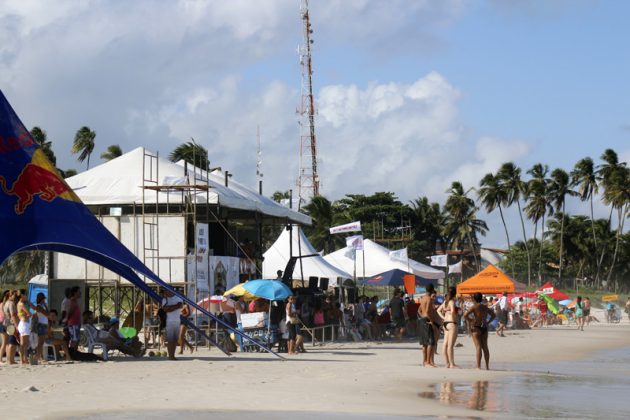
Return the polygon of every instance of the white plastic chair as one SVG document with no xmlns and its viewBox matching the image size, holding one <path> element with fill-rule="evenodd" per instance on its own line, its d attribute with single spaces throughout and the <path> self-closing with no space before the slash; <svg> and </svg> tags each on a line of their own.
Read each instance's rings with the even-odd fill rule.
<svg viewBox="0 0 630 420">
<path fill-rule="evenodd" d="M 95 348 L 100 348 L 102 352 L 102 356 L 105 361 L 109 360 L 108 359 L 108 348 L 106 344 L 98 340 L 98 331 L 93 325 L 87 324 L 83 326 L 86 333 L 88 341 L 87 348 L 89 353 L 93 353 Z"/>
<path fill-rule="evenodd" d="M 49 361 L 49 349 L 52 348 L 54 361 L 58 361 L 58 354 L 57 350 L 55 346 L 45 341 L 43 345 L 43 354 L 45 359 Z"/>
</svg>

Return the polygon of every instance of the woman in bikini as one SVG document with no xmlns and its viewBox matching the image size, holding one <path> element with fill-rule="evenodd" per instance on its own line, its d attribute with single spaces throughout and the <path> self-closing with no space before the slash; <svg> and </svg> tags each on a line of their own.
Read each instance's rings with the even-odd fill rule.
<svg viewBox="0 0 630 420">
<path fill-rule="evenodd" d="M 458 333 L 458 309 L 455 303 L 456 291 L 456 287 L 450 287 L 445 297 L 445 300 L 441 306 L 437 310 L 438 314 L 443 320 L 442 326 L 445 334 L 444 341 L 443 350 L 447 368 L 457 368 L 454 361 L 454 348 Z"/>
<path fill-rule="evenodd" d="M 472 320 L 472 336 L 476 349 L 476 353 L 477 369 L 481 369 L 481 361 L 482 351 L 485 360 L 486 370 L 489 370 L 489 351 L 487 342 L 488 338 L 488 324 L 492 322 L 496 316 L 494 312 L 485 305 L 480 304 L 483 299 L 482 294 L 478 292 L 473 295 L 474 305 L 463 314 L 464 318 Z"/>
</svg>

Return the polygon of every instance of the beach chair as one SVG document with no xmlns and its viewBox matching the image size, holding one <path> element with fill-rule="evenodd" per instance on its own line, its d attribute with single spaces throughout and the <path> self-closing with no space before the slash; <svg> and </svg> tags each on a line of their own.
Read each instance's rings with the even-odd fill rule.
<svg viewBox="0 0 630 420">
<path fill-rule="evenodd" d="M 89 353 L 93 353 L 95 348 L 100 348 L 102 352 L 102 356 L 105 361 L 109 360 L 108 359 L 108 350 L 109 352 L 108 345 L 98 340 L 98 330 L 94 326 L 89 324 L 84 324 L 84 331 L 86 332 L 87 340 L 87 349 Z"/>
</svg>

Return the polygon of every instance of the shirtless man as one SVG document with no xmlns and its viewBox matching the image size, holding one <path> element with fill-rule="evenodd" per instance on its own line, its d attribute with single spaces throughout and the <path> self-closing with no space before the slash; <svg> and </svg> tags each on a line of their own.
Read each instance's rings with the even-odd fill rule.
<svg viewBox="0 0 630 420">
<path fill-rule="evenodd" d="M 436 367 L 434 360 L 435 351 L 439 335 L 439 330 L 440 318 L 436 310 L 433 302 L 436 293 L 432 284 L 426 285 L 426 291 L 420 301 L 420 305 L 418 309 L 419 320 L 418 321 L 418 332 L 420 339 L 420 343 L 423 347 L 423 366 L 428 367 Z"/>
<path fill-rule="evenodd" d="M 489 351 L 487 342 L 488 338 L 488 324 L 492 322 L 496 316 L 494 312 L 485 305 L 481 304 L 483 298 L 481 293 L 475 293 L 473 297 L 475 304 L 464 313 L 464 318 L 472 320 L 472 336 L 476 349 L 476 353 L 477 369 L 481 369 L 481 361 L 482 351 L 485 359 L 486 370 L 489 370 Z"/>
</svg>

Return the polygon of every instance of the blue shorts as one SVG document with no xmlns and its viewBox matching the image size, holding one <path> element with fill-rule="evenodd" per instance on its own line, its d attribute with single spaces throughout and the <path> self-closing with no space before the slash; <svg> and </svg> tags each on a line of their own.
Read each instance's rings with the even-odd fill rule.
<svg viewBox="0 0 630 420">
<path fill-rule="evenodd" d="M 79 343 L 80 339 L 80 330 L 81 326 L 79 325 L 70 325 L 67 327 L 71 338 L 71 341 Z"/>
<path fill-rule="evenodd" d="M 0 333 L 6 333 L 6 326 L 2 323 L 0 323 Z"/>
<path fill-rule="evenodd" d="M 48 324 L 38 324 L 37 327 L 37 335 L 40 336 L 46 336 L 48 333 Z"/>
<path fill-rule="evenodd" d="M 15 345 L 15 346 L 19 345 L 19 343 L 17 339 L 14 335 L 10 335 L 12 336 L 9 336 L 8 344 L 11 345 Z"/>
</svg>

